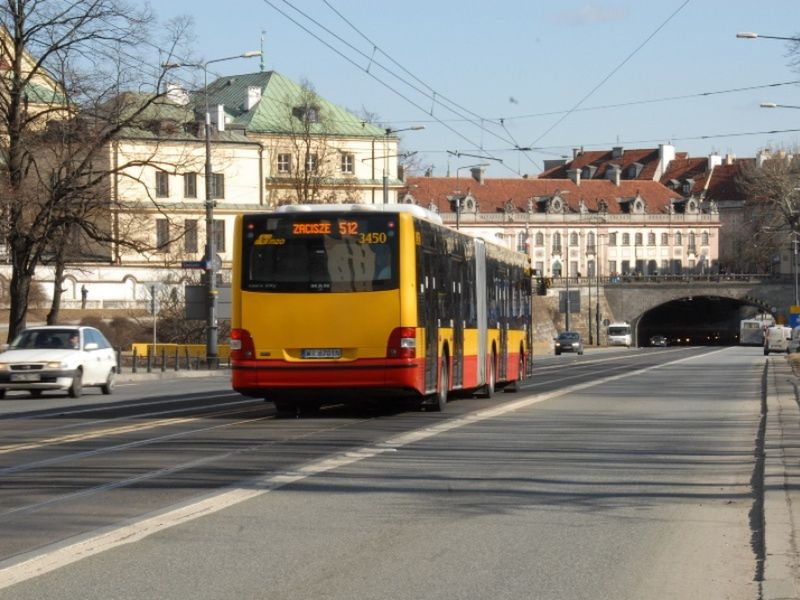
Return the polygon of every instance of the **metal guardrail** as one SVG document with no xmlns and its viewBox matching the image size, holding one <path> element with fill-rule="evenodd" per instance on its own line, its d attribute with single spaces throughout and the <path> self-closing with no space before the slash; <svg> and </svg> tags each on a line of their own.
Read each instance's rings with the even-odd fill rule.
<svg viewBox="0 0 800 600">
<path fill-rule="evenodd" d="M 223 357 L 219 356 L 213 358 L 203 355 L 192 353 L 189 347 L 183 346 L 183 353 L 179 345 L 174 345 L 174 351 L 168 351 L 167 345 L 160 345 L 160 351 L 153 351 L 153 346 L 148 344 L 146 354 L 140 354 L 135 346 L 131 352 L 124 352 L 120 349 L 116 349 L 117 363 L 117 373 L 129 372 L 134 373 L 151 373 L 156 371 L 165 372 L 169 370 L 179 371 L 184 370 L 197 370 L 230 369 L 230 359 L 229 355 Z"/>
</svg>

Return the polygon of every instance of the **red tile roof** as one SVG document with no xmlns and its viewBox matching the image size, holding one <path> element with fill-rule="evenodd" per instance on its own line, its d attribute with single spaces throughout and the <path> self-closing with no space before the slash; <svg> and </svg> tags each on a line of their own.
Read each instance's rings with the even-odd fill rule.
<svg viewBox="0 0 800 600">
<path fill-rule="evenodd" d="M 718 203 L 728 201 L 745 201 L 748 197 L 739 188 L 736 180 L 745 165 L 749 162 L 744 160 L 740 160 L 730 165 L 721 165 L 714 168 L 706 192 L 705 200 L 712 200 Z"/>
<path fill-rule="evenodd" d="M 597 212 L 600 200 L 605 200 L 608 213 L 626 213 L 620 201 L 633 199 L 638 195 L 644 200 L 647 214 L 666 213 L 671 200 L 680 200 L 681 196 L 658 182 L 647 180 L 622 180 L 619 186 L 608 180 L 582 180 L 579 186 L 568 179 L 515 179 L 487 178 L 482 184 L 472 178 L 422 177 L 408 177 L 406 186 L 400 193 L 401 198 L 408 192 L 420 206 L 427 207 L 433 204 L 441 212 L 453 212 L 448 197 L 471 194 L 477 201 L 480 212 L 485 213 L 503 212 L 509 200 L 518 212 L 527 212 L 529 199 L 551 198 L 557 194 L 567 204 L 570 212 L 579 212 L 581 200 L 590 212 Z"/>
<path fill-rule="evenodd" d="M 563 179 L 568 177 L 567 171 L 575 169 L 583 170 L 586 166 L 593 166 L 597 169 L 592 178 L 592 180 L 606 178 L 610 165 L 620 166 L 622 179 L 653 180 L 660 158 L 660 150 L 656 149 L 635 149 L 623 150 L 620 156 L 614 157 L 614 150 L 590 151 L 582 151 L 571 161 L 559 166 L 546 170 L 540 174 L 538 178 L 552 178 Z M 629 168 L 635 163 L 640 163 L 643 167 L 641 172 L 634 178 L 629 175 Z"/>
</svg>

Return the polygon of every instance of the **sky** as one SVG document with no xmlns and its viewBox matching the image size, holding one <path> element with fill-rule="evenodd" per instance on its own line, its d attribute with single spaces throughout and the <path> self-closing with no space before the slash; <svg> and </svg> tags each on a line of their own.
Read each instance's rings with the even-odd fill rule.
<svg viewBox="0 0 800 600">
<path fill-rule="evenodd" d="M 229 61 L 210 66 L 210 77 L 272 69 L 297 82 L 308 81 L 321 97 L 360 115 L 372 114 L 374 122 L 397 131 L 403 152 L 413 152 L 417 166 L 433 168 L 433 176 L 458 176 L 460 169 L 485 164 L 487 177 L 535 176 L 544 169 L 544 161 L 573 156 L 573 149 L 656 148 L 664 142 L 694 157 L 715 153 L 752 158 L 761 148 L 795 148 L 800 146 L 800 109 L 759 107 L 762 101 L 800 107 L 800 66 L 791 66 L 790 42 L 765 38 L 739 40 L 735 33 L 745 31 L 776 37 L 800 37 L 800 0 L 663 0 L 656 2 L 617 0 L 402 0 L 238 0 L 234 3 L 205 0 L 164 0 L 151 5 L 161 24 L 181 15 L 191 16 L 194 42 L 186 51 L 201 62 L 262 49 L 264 57 Z M 154 49 L 153 64 L 159 64 L 158 52 Z M 398 131 L 423 125 L 425 129 Z"/>
</svg>

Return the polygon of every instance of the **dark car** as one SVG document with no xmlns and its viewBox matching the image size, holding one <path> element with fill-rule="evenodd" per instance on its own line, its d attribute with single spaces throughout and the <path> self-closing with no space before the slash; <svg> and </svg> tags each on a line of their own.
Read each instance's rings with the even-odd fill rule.
<svg viewBox="0 0 800 600">
<path fill-rule="evenodd" d="M 668 341 L 666 337 L 662 335 L 655 335 L 650 338 L 650 346 L 665 347 L 668 345 Z"/>
<path fill-rule="evenodd" d="M 559 355 L 563 352 L 574 352 L 582 356 L 584 350 L 582 340 L 580 335 L 578 332 L 568 331 L 563 331 L 558 334 L 554 341 L 554 345 L 555 355 Z"/>
</svg>

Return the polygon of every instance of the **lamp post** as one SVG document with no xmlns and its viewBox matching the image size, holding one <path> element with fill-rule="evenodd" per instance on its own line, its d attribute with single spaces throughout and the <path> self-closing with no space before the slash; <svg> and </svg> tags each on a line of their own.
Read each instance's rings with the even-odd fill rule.
<svg viewBox="0 0 800 600">
<path fill-rule="evenodd" d="M 218 292 L 216 283 L 217 273 L 220 267 L 216 259 L 216 250 L 214 226 L 214 208 L 212 180 L 213 176 L 211 157 L 211 119 L 208 94 L 208 67 L 212 64 L 243 58 L 261 57 L 262 51 L 248 51 L 238 55 L 209 60 L 198 63 L 178 63 L 162 65 L 164 68 L 179 67 L 203 68 L 204 77 L 205 121 L 205 203 L 206 241 L 204 262 L 206 273 L 207 305 L 207 316 L 206 320 L 207 338 L 206 359 L 208 368 L 216 367 L 218 360 L 218 349 L 217 298 Z"/>
<path fill-rule="evenodd" d="M 793 261 L 794 283 L 794 305 L 796 306 L 800 305 L 800 294 L 798 278 L 798 244 L 800 244 L 800 240 L 798 240 L 799 233 L 792 231 Z M 800 109 L 800 106 L 796 105 L 787 105 L 769 102 L 762 102 L 759 107 L 772 109 L 775 108 Z M 800 38 L 789 38 L 799 42 Z"/>
<path fill-rule="evenodd" d="M 425 129 L 425 126 L 421 125 L 416 125 L 411 127 L 399 129 L 385 128 L 384 147 L 383 174 L 382 178 L 383 192 L 383 204 L 388 204 L 388 139 L 390 134 L 406 131 L 416 131 Z"/>
<path fill-rule="evenodd" d="M 596 234 L 590 239 L 591 231 L 587 236 L 586 252 L 587 262 L 588 303 L 587 307 L 588 321 L 588 342 L 591 346 L 593 343 L 592 303 L 592 278 L 596 275 L 597 267 Z M 587 243 L 589 239 L 593 240 L 592 244 Z M 588 258 L 593 255 L 593 262 Z"/>
<path fill-rule="evenodd" d="M 797 233 L 794 233 L 792 241 L 793 247 L 793 254 L 794 284 L 794 305 L 796 306 L 800 305 L 800 301 L 798 285 L 798 244 L 800 244 L 800 240 L 797 239 Z"/>
</svg>

